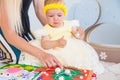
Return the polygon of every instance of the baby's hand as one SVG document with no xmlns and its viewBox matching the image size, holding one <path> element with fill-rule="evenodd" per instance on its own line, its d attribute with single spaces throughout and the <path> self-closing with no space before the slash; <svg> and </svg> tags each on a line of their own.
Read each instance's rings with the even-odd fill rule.
<svg viewBox="0 0 120 80">
<path fill-rule="evenodd" d="M 84 39 L 84 29 L 80 27 L 73 27 L 72 29 L 72 33 L 75 38 L 80 39 Z"/>
<path fill-rule="evenodd" d="M 64 48 L 67 42 L 66 41 L 63 36 L 62 38 L 61 38 L 57 40 L 58 42 L 58 47 Z"/>
</svg>

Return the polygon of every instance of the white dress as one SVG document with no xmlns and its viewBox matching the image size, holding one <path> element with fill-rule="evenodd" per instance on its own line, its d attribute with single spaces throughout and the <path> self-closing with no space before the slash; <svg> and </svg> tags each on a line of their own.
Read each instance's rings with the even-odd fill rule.
<svg viewBox="0 0 120 80">
<path fill-rule="evenodd" d="M 70 21 L 64 21 L 64 26 L 57 28 L 53 28 L 48 25 L 47 25 L 41 30 L 45 31 L 45 33 L 49 34 L 51 38 L 51 40 L 55 40 L 61 38 L 63 35 L 64 37 L 67 41 L 67 43 L 65 47 L 63 48 L 56 47 L 55 49 L 44 50 L 41 46 L 40 44 L 40 40 L 35 40 L 31 42 L 30 43 L 35 46 L 36 46 L 45 51 L 49 53 L 54 55 L 64 66 L 71 66 L 81 69 L 90 69 L 94 71 L 94 73 L 99 74 L 101 74 L 104 70 L 104 68 L 100 62 L 97 54 L 95 50 L 88 44 L 84 41 L 83 40 L 79 40 L 73 37 L 71 33 L 71 29 L 74 25 L 74 23 Z M 19 63 L 21 63 L 33 65 L 40 66 L 42 65 L 38 59 L 33 56 L 30 55 L 24 52 L 21 53 L 21 58 Z"/>
</svg>

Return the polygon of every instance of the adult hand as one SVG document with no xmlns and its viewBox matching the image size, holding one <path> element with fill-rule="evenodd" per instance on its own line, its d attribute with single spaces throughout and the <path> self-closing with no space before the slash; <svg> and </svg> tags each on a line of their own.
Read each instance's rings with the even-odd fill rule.
<svg viewBox="0 0 120 80">
<path fill-rule="evenodd" d="M 41 53 L 41 56 L 40 54 L 39 58 L 42 63 L 46 68 L 57 67 L 63 68 L 62 64 L 56 59 L 56 57 L 51 54 L 45 53 Z"/>
</svg>

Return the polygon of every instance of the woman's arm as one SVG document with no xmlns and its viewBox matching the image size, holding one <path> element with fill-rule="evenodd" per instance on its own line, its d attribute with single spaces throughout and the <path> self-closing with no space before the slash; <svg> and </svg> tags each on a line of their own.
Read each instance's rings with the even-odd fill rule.
<svg viewBox="0 0 120 80">
<path fill-rule="evenodd" d="M 33 0 L 33 3 L 36 15 L 38 18 L 42 25 L 46 25 L 47 23 L 46 17 L 43 11 L 44 4 L 44 0 Z"/>
<path fill-rule="evenodd" d="M 6 9 L 0 9 L 2 10 L 0 14 L 1 15 L 0 18 L 0 25 L 4 35 L 5 35 L 5 37 L 10 44 L 13 45 L 19 49 L 28 53 L 34 56 L 40 60 L 43 64 L 45 67 L 53 67 L 58 66 L 62 68 L 62 65 L 60 63 L 53 55 L 49 54 L 46 53 L 36 47 L 33 46 L 26 41 L 15 33 L 11 28 L 10 25 L 10 23 Z"/>
<path fill-rule="evenodd" d="M 24 40 L 24 39 L 20 37 L 11 29 L 8 17 L 7 13 L 5 9 L 2 9 L 1 14 L 2 15 L 1 18 L 1 28 L 5 36 L 5 37 L 7 40 L 11 45 L 15 45 L 15 47 L 19 48 L 19 49 L 30 53 L 35 56 L 35 53 L 34 55 L 32 49 L 31 51 L 28 49 L 34 47 L 29 44 L 28 43 L 28 42 Z M 21 43 L 22 43 L 22 44 L 21 45 Z M 36 48 L 36 50 L 37 50 L 37 49 Z"/>
<path fill-rule="evenodd" d="M 61 47 L 61 48 L 65 47 L 66 43 L 66 39 L 65 41 L 64 37 L 61 38 L 57 40 L 50 40 L 50 37 L 48 36 L 42 36 L 41 41 L 41 46 L 45 49 L 52 49 L 56 47 Z"/>
</svg>

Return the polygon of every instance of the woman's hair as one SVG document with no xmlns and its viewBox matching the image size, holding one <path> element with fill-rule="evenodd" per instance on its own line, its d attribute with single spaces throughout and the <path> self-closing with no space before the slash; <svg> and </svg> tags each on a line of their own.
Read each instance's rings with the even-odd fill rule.
<svg viewBox="0 0 120 80">
<path fill-rule="evenodd" d="M 21 34 L 23 30 L 22 24 L 21 21 L 21 6 L 22 0 L 0 0 L 0 11 L 2 11 L 2 9 L 6 9 L 8 16 L 8 20 L 9 18 L 11 28 L 18 34 L 21 35 Z M 0 15 L 2 16 L 1 13 Z"/>
</svg>

